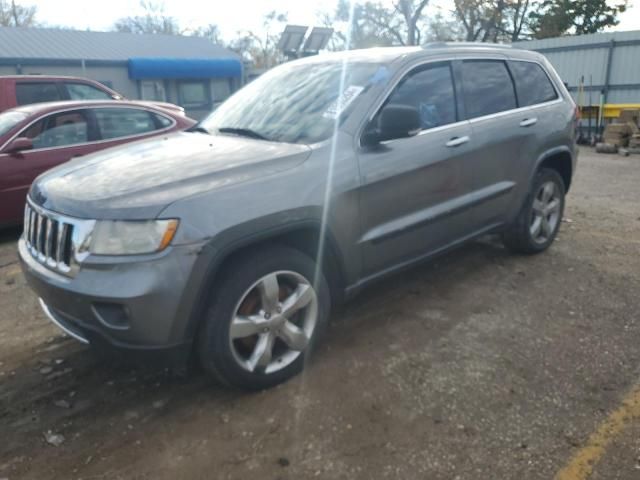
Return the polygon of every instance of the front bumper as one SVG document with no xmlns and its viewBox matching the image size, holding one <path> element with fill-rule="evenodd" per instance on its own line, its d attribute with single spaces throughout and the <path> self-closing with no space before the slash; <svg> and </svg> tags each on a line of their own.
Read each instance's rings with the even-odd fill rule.
<svg viewBox="0 0 640 480">
<path fill-rule="evenodd" d="M 188 282 L 197 257 L 198 249 L 193 246 L 171 247 L 161 254 L 150 256 L 141 256 L 88 259 L 73 278 L 64 276 L 49 269 L 33 258 L 22 238 L 18 242 L 20 260 L 27 282 L 39 297 L 45 314 L 56 324 L 70 335 L 80 341 L 102 349 L 114 349 L 139 354 L 149 353 L 160 358 L 165 351 L 173 364 L 181 362 L 190 350 L 192 342 L 183 303 Z"/>
</svg>

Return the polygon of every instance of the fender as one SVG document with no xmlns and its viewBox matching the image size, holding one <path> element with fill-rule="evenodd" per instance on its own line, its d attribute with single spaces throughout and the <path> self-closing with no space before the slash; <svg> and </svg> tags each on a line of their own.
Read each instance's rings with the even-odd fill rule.
<svg viewBox="0 0 640 480">
<path fill-rule="evenodd" d="M 568 145 L 560 145 L 553 148 L 546 150 L 540 155 L 538 157 L 529 172 L 526 179 L 526 189 L 525 189 L 521 199 L 516 203 L 517 207 L 510 214 L 507 223 L 513 222 L 517 217 L 523 208 L 530 193 L 530 186 L 531 186 L 535 175 L 543 162 L 555 155 L 563 153 L 569 154 L 572 160 L 572 173 L 575 168 L 576 158 L 575 152 Z"/>
<path fill-rule="evenodd" d="M 201 244 L 194 253 L 197 259 L 187 281 L 176 316 L 176 321 L 171 335 L 181 336 L 186 339 L 193 340 L 197 332 L 198 325 L 206 307 L 209 293 L 225 260 L 234 253 L 249 246 L 270 241 L 269 239 L 302 230 L 321 232 L 322 209 L 318 207 L 303 207 L 298 209 L 277 213 L 235 226 L 218 234 Z M 325 238 L 335 254 L 340 276 L 344 277 L 344 257 L 333 234 L 327 225 L 325 232 Z"/>
<path fill-rule="evenodd" d="M 576 163 L 576 155 L 575 150 L 566 145 L 561 145 L 545 151 L 540 155 L 536 161 L 532 170 L 530 171 L 527 185 L 530 185 L 533 179 L 535 174 L 539 168 L 542 163 L 549 158 L 555 155 L 562 153 L 567 153 L 571 157 L 572 167 L 572 176 L 575 169 Z"/>
</svg>

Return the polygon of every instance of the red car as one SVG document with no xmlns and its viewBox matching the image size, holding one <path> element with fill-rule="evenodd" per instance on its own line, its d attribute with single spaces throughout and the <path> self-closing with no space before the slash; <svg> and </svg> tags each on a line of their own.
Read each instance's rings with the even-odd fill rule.
<svg viewBox="0 0 640 480">
<path fill-rule="evenodd" d="M 33 180 L 43 172 L 73 158 L 121 144 L 165 133 L 186 129 L 195 124 L 194 120 L 175 112 L 132 101 L 86 101 L 76 102 L 61 102 L 32 104 L 0 112 L 0 226 L 4 226 L 21 223 L 26 195 Z"/>
<path fill-rule="evenodd" d="M 124 96 L 99 82 L 86 78 L 76 77 L 41 75 L 16 75 L 14 76 L 0 76 L 0 112 L 19 106 L 36 103 L 70 100 L 87 100 L 91 101 L 112 100 L 127 100 Z M 184 116 L 184 108 L 168 102 L 146 101 L 141 103 L 154 107 L 159 107 Z"/>
</svg>

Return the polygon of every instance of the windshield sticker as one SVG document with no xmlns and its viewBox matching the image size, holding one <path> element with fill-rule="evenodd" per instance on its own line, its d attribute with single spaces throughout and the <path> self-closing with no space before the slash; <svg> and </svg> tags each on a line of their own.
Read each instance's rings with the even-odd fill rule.
<svg viewBox="0 0 640 480">
<path fill-rule="evenodd" d="M 365 88 L 362 86 L 351 85 L 343 91 L 340 97 L 332 102 L 323 114 L 323 118 L 337 119 L 340 115 L 357 97 Z"/>
<path fill-rule="evenodd" d="M 369 78 L 368 83 L 372 85 L 380 84 L 384 84 L 389 80 L 390 76 L 389 70 L 386 67 L 382 66 Z"/>
</svg>

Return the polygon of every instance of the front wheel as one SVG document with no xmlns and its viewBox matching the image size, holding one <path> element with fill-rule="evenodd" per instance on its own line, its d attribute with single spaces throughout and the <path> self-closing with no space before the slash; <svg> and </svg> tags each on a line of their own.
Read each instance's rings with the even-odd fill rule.
<svg viewBox="0 0 640 480">
<path fill-rule="evenodd" d="M 503 234 L 503 242 L 508 249 L 517 253 L 532 254 L 539 253 L 547 249 L 555 239 L 561 223 L 565 204 L 565 187 L 562 179 L 556 170 L 550 169 L 541 169 L 535 176 L 530 193 L 514 225 Z"/>
<path fill-rule="evenodd" d="M 285 381 L 301 371 L 314 345 L 326 326 L 330 307 L 329 288 L 322 272 L 317 270 L 316 262 L 298 250 L 282 247 L 263 248 L 231 264 L 226 268 L 213 296 L 213 300 L 200 332 L 199 343 L 199 357 L 205 369 L 223 383 L 245 389 L 256 390 L 268 388 Z"/>
</svg>

